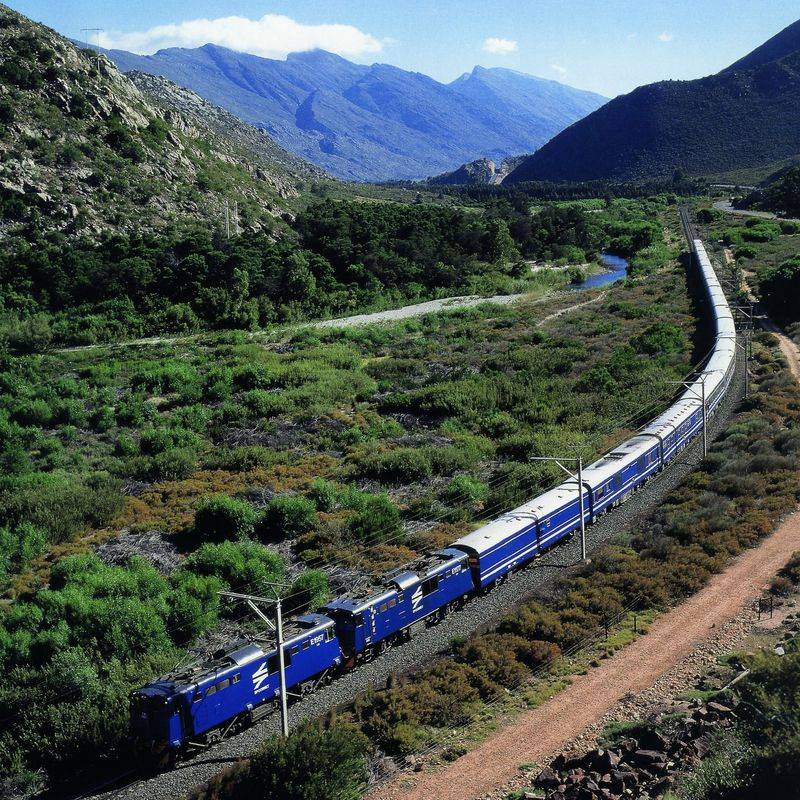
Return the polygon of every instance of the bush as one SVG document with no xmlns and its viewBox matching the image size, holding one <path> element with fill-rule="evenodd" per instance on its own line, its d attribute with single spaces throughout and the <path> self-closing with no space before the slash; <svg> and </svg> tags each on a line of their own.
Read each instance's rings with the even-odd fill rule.
<svg viewBox="0 0 800 800">
<path fill-rule="evenodd" d="M 256 526 L 256 534 L 261 540 L 277 541 L 298 536 L 310 530 L 316 522 L 316 508 L 314 503 L 305 497 L 284 495 L 273 498 L 268 505 L 262 518 Z"/>
<path fill-rule="evenodd" d="M 404 531 L 401 524 L 399 509 L 386 494 L 379 495 L 366 495 L 363 499 L 360 510 L 350 519 L 349 528 L 351 535 L 357 540 L 367 542 L 384 542 L 402 540 Z"/>
<path fill-rule="evenodd" d="M 294 581 L 284 604 L 285 612 L 299 611 L 303 612 L 320 608 L 328 599 L 330 591 L 329 581 L 326 573 L 320 570 L 307 570 Z"/>
<path fill-rule="evenodd" d="M 400 448 L 389 452 L 376 454 L 365 459 L 360 468 L 361 474 L 389 483 L 409 483 L 431 477 L 433 471 L 429 457 L 425 452 L 410 448 Z"/>
<path fill-rule="evenodd" d="M 151 479 L 156 481 L 181 480 L 188 478 L 197 468 L 197 458 L 195 453 L 185 449 L 172 448 L 158 454 L 152 459 L 149 472 Z"/>
<path fill-rule="evenodd" d="M 195 513 L 194 530 L 197 535 L 207 540 L 243 539 L 251 536 L 260 517 L 260 513 L 247 502 L 227 496 L 221 495 L 202 500 Z"/>
<path fill-rule="evenodd" d="M 230 588 L 255 593 L 263 593 L 268 591 L 267 583 L 279 581 L 283 578 L 285 567 L 283 560 L 280 556 L 259 543 L 250 541 L 229 541 L 218 544 L 204 544 L 184 560 L 181 571 L 195 575 L 218 578 Z M 183 584 L 184 579 L 179 577 L 179 583 Z"/>
<path fill-rule="evenodd" d="M 446 502 L 456 505 L 476 505 L 483 504 L 488 499 L 489 489 L 487 485 L 475 478 L 465 475 L 454 477 L 442 493 L 442 499 Z"/>
<path fill-rule="evenodd" d="M 243 786 L 237 787 L 236 796 L 245 800 L 279 797 L 283 800 L 360 800 L 367 776 L 366 759 L 368 740 L 358 729 L 338 723 L 326 731 L 313 723 L 307 723 L 291 733 L 288 739 L 272 738 L 251 760 L 249 773 Z"/>
</svg>

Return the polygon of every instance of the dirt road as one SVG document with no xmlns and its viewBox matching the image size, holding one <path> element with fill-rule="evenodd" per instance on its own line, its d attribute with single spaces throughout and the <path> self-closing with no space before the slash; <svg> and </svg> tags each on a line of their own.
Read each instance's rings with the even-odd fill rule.
<svg viewBox="0 0 800 800">
<path fill-rule="evenodd" d="M 559 752 L 591 723 L 610 711 L 626 695 L 644 690 L 691 653 L 697 642 L 708 637 L 714 628 L 734 618 L 745 606 L 761 594 L 763 586 L 800 546 L 800 515 L 799 511 L 786 519 L 777 530 L 758 547 L 743 554 L 724 572 L 714 577 L 705 588 L 655 621 L 647 634 L 585 674 L 575 678 L 571 686 L 538 708 L 524 713 L 473 751 L 433 774 L 401 775 L 390 784 L 376 789 L 368 800 L 471 800 L 484 797 L 517 776 L 520 764 L 543 761 Z"/>
</svg>

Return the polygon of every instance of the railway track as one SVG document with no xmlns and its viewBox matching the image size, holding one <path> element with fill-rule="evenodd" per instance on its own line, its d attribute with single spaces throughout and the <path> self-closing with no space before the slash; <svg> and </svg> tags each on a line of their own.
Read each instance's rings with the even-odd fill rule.
<svg viewBox="0 0 800 800">
<path fill-rule="evenodd" d="M 290 708 L 290 725 L 295 726 L 303 720 L 317 717 L 330 709 L 348 703 L 358 693 L 368 688 L 383 685 L 388 674 L 409 672 L 428 662 L 446 649 L 453 637 L 466 636 L 487 628 L 522 602 L 551 585 L 554 579 L 575 566 L 580 556 L 580 543 L 576 537 L 549 552 L 488 595 L 474 598 L 460 611 L 447 618 L 446 625 L 427 629 L 402 647 L 397 647 L 375 660 L 363 665 Z M 93 786 L 84 786 L 69 793 L 50 794 L 50 798 L 141 798 L 145 800 L 169 800 L 181 798 L 226 767 L 249 755 L 268 737 L 279 732 L 279 716 L 273 715 L 261 723 L 180 764 L 177 769 L 147 778 L 136 777 L 131 771 L 110 776 Z M 679 458 L 627 501 L 587 530 L 587 551 L 591 553 L 628 528 L 645 514 L 657 507 L 665 496 L 687 476 L 702 455 L 702 442 L 696 436 Z M 709 439 L 721 430 L 742 393 L 742 366 L 738 361 L 735 377 L 716 414 L 709 422 Z M 681 207 L 680 216 L 684 232 L 690 242 L 696 235 L 687 211 Z"/>
</svg>

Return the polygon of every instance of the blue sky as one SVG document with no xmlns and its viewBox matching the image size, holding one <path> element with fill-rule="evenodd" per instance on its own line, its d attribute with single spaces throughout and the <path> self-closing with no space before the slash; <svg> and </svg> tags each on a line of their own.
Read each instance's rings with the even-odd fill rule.
<svg viewBox="0 0 800 800">
<path fill-rule="evenodd" d="M 718 71 L 800 17 L 798 0 L 771 0 L 767 3 L 748 0 L 658 0 L 190 0 L 11 0 L 8 5 L 72 38 L 85 38 L 81 28 L 104 28 L 103 44 L 148 52 L 162 45 L 198 46 L 208 40 L 270 57 L 284 57 L 286 48 L 299 49 L 321 46 L 360 62 L 381 61 L 424 73 L 447 82 L 476 65 L 508 67 L 613 96 L 654 80 L 694 78 Z"/>
</svg>

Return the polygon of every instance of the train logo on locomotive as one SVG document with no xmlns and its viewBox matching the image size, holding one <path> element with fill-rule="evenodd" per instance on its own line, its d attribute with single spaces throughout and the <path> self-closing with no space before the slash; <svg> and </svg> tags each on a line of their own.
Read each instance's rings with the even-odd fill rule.
<svg viewBox="0 0 800 800">
<path fill-rule="evenodd" d="M 252 678 L 254 689 L 253 688 L 254 693 L 259 693 L 267 689 L 268 687 L 264 685 L 269 675 L 267 662 L 265 661 L 253 674 Z"/>
</svg>

